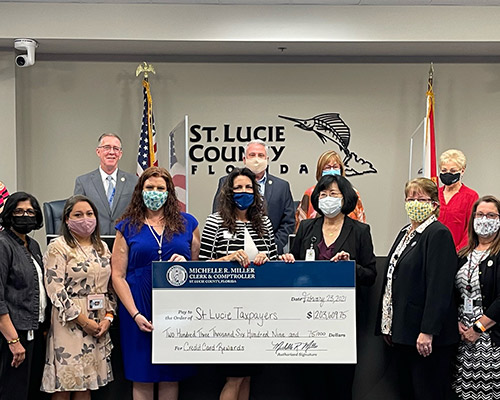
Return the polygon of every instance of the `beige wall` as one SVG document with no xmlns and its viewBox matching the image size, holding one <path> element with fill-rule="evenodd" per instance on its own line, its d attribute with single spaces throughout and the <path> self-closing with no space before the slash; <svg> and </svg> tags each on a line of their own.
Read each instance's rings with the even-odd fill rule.
<svg viewBox="0 0 500 400">
<path fill-rule="evenodd" d="M 9 191 L 15 190 L 17 183 L 16 158 L 16 151 L 12 151 L 16 149 L 16 125 L 15 70 L 15 66 L 13 60 L 13 52 L 0 52 L 0 179 L 7 187 Z"/>
<path fill-rule="evenodd" d="M 403 205 L 403 186 L 408 176 L 409 138 L 424 116 L 426 83 L 428 64 L 197 64 L 155 63 L 157 75 L 151 79 L 156 120 L 161 152 L 167 152 L 166 135 L 188 113 L 191 125 L 217 126 L 219 131 L 226 122 L 232 126 L 283 125 L 285 129 L 285 150 L 280 161 L 271 165 L 271 173 L 278 174 L 277 164 L 284 163 L 290 167 L 290 172 L 282 177 L 290 181 L 295 199 L 299 199 L 305 189 L 314 183 L 314 168 L 318 155 L 327 148 L 312 134 L 294 128 L 292 123 L 278 118 L 278 114 L 306 118 L 325 112 L 339 112 L 351 129 L 350 150 L 373 162 L 379 173 L 356 177 L 351 180 L 361 194 L 372 230 L 377 255 L 385 255 L 398 230 L 406 221 Z M 98 160 L 94 152 L 97 138 L 101 132 L 112 131 L 122 135 L 125 151 L 120 167 L 134 173 L 142 106 L 141 81 L 133 75 L 137 64 L 112 62 L 46 62 L 17 71 L 17 129 L 19 169 L 19 187 L 34 193 L 41 202 L 64 198 L 72 194 L 75 177 L 97 167 Z M 453 147 L 461 148 L 470 159 L 464 182 L 482 194 L 500 195 L 498 175 L 500 142 L 497 130 L 500 120 L 497 110 L 500 99 L 500 67 L 496 64 L 444 64 L 435 66 L 437 152 Z M 213 165 L 216 175 L 208 175 L 206 165 L 199 165 L 197 174 L 190 176 L 190 210 L 202 224 L 209 213 L 218 178 L 224 174 L 225 162 Z M 309 165 L 310 175 L 297 175 L 300 163 Z"/>
</svg>

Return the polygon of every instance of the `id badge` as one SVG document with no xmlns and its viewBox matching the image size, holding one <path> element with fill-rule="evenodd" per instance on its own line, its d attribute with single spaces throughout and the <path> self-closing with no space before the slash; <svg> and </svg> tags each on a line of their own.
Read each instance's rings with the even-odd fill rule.
<svg viewBox="0 0 500 400">
<path fill-rule="evenodd" d="M 467 296 L 464 299 L 464 312 L 467 314 L 473 314 L 473 299 Z"/>
<path fill-rule="evenodd" d="M 34 332 L 33 330 L 29 330 L 27 333 L 27 341 L 32 341 L 34 338 Z"/>
<path fill-rule="evenodd" d="M 88 310 L 90 311 L 103 309 L 104 308 L 105 298 L 104 294 L 93 294 L 87 296 L 88 304 Z"/>
<path fill-rule="evenodd" d="M 314 249 L 311 248 L 306 250 L 305 261 L 314 261 L 315 259 L 315 253 Z"/>
</svg>

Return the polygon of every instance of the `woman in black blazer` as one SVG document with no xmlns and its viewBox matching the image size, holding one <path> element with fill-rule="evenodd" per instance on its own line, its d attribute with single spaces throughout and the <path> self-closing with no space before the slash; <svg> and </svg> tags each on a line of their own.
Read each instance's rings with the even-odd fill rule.
<svg viewBox="0 0 500 400">
<path fill-rule="evenodd" d="M 378 333 L 384 334 L 385 342 L 394 347 L 400 375 L 399 381 L 403 399 L 445 399 L 450 390 L 451 366 L 455 345 L 458 341 L 457 326 L 457 315 L 453 293 L 454 279 L 457 267 L 457 258 L 451 232 L 437 220 L 439 210 L 438 189 L 434 182 L 425 178 L 418 178 L 407 182 L 405 189 L 405 208 L 411 223 L 400 231 L 388 255 L 388 264 L 385 270 L 383 289 L 376 328 Z"/>
<path fill-rule="evenodd" d="M 376 262 L 369 225 L 350 219 L 347 215 L 353 211 L 356 205 L 358 197 L 348 180 L 342 176 L 334 175 L 326 175 L 320 179 L 313 192 L 311 198 L 312 205 L 318 214 L 318 218 L 301 221 L 291 249 L 291 253 L 281 256 L 282 259 L 289 262 L 295 260 L 328 260 L 333 261 L 352 260 L 356 262 L 356 285 L 370 286 L 375 282 L 376 274 Z M 335 399 L 351 399 L 355 365 L 311 366 L 305 367 L 304 374 L 312 374 L 307 394 L 307 398 L 321 398 L 325 396 L 325 390 L 335 395 Z M 361 308 L 359 295 L 357 297 L 357 310 Z"/>
<path fill-rule="evenodd" d="M 492 196 L 484 196 L 473 205 L 472 212 L 468 227 L 468 244 L 459 253 L 459 268 L 455 283 L 460 298 L 459 303 L 459 320 L 458 327 L 461 338 L 458 353 L 456 378 L 453 384 L 455 390 L 461 399 L 500 399 L 500 390 L 498 390 L 500 379 L 500 325 L 496 322 L 500 321 L 500 200 Z"/>
</svg>

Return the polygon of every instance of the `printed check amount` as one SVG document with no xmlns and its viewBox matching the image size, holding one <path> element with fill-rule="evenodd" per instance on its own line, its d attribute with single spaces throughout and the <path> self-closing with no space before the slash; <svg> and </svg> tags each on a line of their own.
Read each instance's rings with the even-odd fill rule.
<svg viewBox="0 0 500 400">
<path fill-rule="evenodd" d="M 158 262 L 153 263 L 153 363 L 339 363 L 356 363 L 355 263 L 351 261 L 333 263 L 328 261 L 300 261 L 293 264 L 278 262 L 267 262 L 263 266 L 244 268 L 233 262 L 184 262 L 180 263 Z"/>
</svg>

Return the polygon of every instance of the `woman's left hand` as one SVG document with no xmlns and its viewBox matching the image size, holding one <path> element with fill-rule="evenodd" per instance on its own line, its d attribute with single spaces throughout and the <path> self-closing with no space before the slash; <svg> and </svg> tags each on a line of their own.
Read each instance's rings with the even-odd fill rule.
<svg viewBox="0 0 500 400">
<path fill-rule="evenodd" d="M 432 345 L 433 335 L 431 334 L 420 333 L 417 339 L 416 346 L 418 352 L 421 356 L 425 357 L 429 356 L 432 352 Z"/>
<path fill-rule="evenodd" d="M 100 321 L 98 325 L 99 327 L 98 333 L 94 336 L 97 338 L 99 338 L 105 334 L 109 329 L 111 325 L 111 323 L 108 319 L 104 319 Z"/>
<path fill-rule="evenodd" d="M 185 257 L 181 255 L 175 254 L 173 254 L 168 261 L 171 262 L 183 262 L 187 261 Z"/>
<path fill-rule="evenodd" d="M 463 340 L 467 342 L 474 343 L 478 340 L 481 335 L 481 334 L 474 331 L 472 327 L 468 328 L 463 334 Z"/>
<path fill-rule="evenodd" d="M 254 264 L 258 266 L 262 265 L 267 261 L 269 261 L 267 254 L 263 253 L 258 253 L 255 258 L 253 262 L 254 262 Z"/>
<path fill-rule="evenodd" d="M 332 257 L 330 261 L 336 262 L 339 261 L 350 261 L 350 255 L 349 253 L 344 251 L 340 251 L 333 257 Z"/>
</svg>

